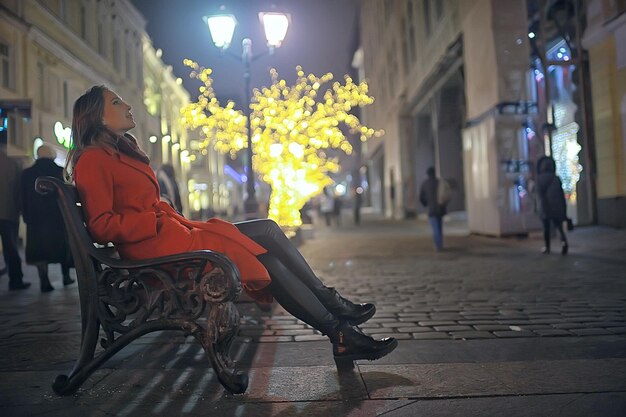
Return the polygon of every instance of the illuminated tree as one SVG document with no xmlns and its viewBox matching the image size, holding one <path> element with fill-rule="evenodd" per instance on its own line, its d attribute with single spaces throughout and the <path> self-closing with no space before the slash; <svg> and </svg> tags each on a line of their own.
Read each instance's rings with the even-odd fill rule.
<svg viewBox="0 0 626 417">
<path fill-rule="evenodd" d="M 216 97 L 212 86 L 213 81 L 210 76 L 213 71 L 209 68 L 203 68 L 193 61 L 186 59 L 183 64 L 192 68 L 191 77 L 199 80 L 204 84 L 199 89 L 199 94 L 196 102 L 189 103 L 181 108 L 181 120 L 184 127 L 190 129 L 201 129 L 205 139 L 199 144 L 201 150 L 212 144 L 217 151 L 224 153 L 229 153 L 233 158 L 238 151 L 246 147 L 246 118 L 240 111 L 234 109 L 234 102 L 229 101 L 226 106 L 222 107 Z"/>
<path fill-rule="evenodd" d="M 357 84 L 348 76 L 344 76 L 344 83 L 334 82 L 331 87 L 321 92 L 322 87 L 331 81 L 333 76 L 329 73 L 319 78 L 312 74 L 305 75 L 301 67 L 297 67 L 297 79 L 294 85 L 288 86 L 285 80 L 281 80 L 275 70 L 271 70 L 272 83 L 269 87 L 254 91 L 251 106 L 251 125 L 254 154 L 252 162 L 255 169 L 272 188 L 268 216 L 283 226 L 299 226 L 301 222 L 299 210 L 312 196 L 319 194 L 324 187 L 332 182 L 328 174 L 339 170 L 338 159 L 329 155 L 328 149 L 338 149 L 350 155 L 352 147 L 341 128 L 342 124 L 352 133 L 357 133 L 363 142 L 373 136 L 379 136 L 383 133 L 364 126 L 357 117 L 350 113 L 353 108 L 370 104 L 375 100 L 368 93 L 368 85 L 364 82 Z M 219 151 L 234 154 L 246 146 L 245 116 L 234 108 L 234 103 L 230 102 L 222 108 L 215 97 L 212 86 L 211 71 L 188 60 L 184 63 L 193 69 L 191 75 L 203 82 L 197 102 L 191 103 L 182 110 L 184 125 L 189 128 L 200 128 L 205 136 L 202 148 L 212 144 Z"/>
</svg>

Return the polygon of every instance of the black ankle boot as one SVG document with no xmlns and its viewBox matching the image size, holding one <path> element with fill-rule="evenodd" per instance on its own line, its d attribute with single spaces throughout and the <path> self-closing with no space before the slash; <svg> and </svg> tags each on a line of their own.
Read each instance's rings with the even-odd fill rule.
<svg viewBox="0 0 626 417">
<path fill-rule="evenodd" d="M 356 327 L 350 325 L 346 322 L 342 321 L 329 336 L 333 345 L 333 352 L 335 361 L 338 362 L 352 361 L 362 359 L 373 360 L 381 358 L 391 352 L 397 347 L 398 343 L 395 338 L 385 338 L 379 341 L 375 340 L 371 337 L 363 333 Z"/>
<path fill-rule="evenodd" d="M 46 274 L 40 274 L 40 289 L 42 293 L 50 292 L 54 290 L 54 288 L 51 284 L 49 278 Z"/>
<path fill-rule="evenodd" d="M 376 308 L 374 304 L 368 303 L 361 303 L 357 304 L 350 301 L 343 297 L 332 287 L 325 287 L 322 291 L 323 293 L 320 300 L 329 311 L 338 319 L 348 321 L 349 324 L 355 326 L 363 323 L 370 319 L 376 312 Z"/>
</svg>

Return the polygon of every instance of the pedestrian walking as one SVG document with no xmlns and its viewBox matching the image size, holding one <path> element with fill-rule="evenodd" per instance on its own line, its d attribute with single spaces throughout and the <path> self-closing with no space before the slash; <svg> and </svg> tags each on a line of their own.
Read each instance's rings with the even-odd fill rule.
<svg viewBox="0 0 626 417">
<path fill-rule="evenodd" d="M 443 217 L 447 212 L 447 205 L 450 199 L 450 188 L 447 181 L 436 176 L 434 167 L 429 167 L 426 172 L 428 178 L 421 184 L 419 198 L 422 205 L 427 208 L 429 221 L 432 231 L 435 250 L 440 252 L 443 248 L 443 228 L 442 221 Z"/>
<path fill-rule="evenodd" d="M 339 195 L 334 195 L 333 200 L 332 217 L 334 218 L 335 224 L 338 227 L 342 226 L 341 225 L 341 219 L 342 201 L 342 197 Z"/>
<path fill-rule="evenodd" d="M 134 259 L 163 256 L 187 251 L 209 249 L 225 254 L 236 264 L 241 276 L 242 287 L 255 299 L 262 302 L 271 302 L 274 297 L 288 312 L 328 336 L 333 346 L 333 354 L 336 361 L 363 359 L 374 360 L 386 355 L 397 347 L 397 340 L 390 338 L 376 340 L 360 331 L 356 326 L 372 318 L 376 308 L 372 303 L 356 304 L 343 297 L 333 288 L 326 287 L 317 277 L 304 258 L 275 222 L 269 219 L 260 219 L 234 223 L 215 218 L 203 222 L 187 220 L 166 203 L 159 200 L 157 179 L 149 164 L 149 158 L 139 147 L 135 138 L 126 132 L 136 126 L 130 106 L 115 93 L 102 86 L 95 86 L 78 99 L 74 104 L 72 127 L 73 147 L 68 157 L 67 175 L 74 180 L 83 206 L 88 230 L 98 243 L 113 243 L 121 258 Z"/>
<path fill-rule="evenodd" d="M 0 236 L 2 243 L 3 255 L 9 278 L 9 290 L 17 290 L 29 288 L 31 284 L 23 281 L 22 261 L 18 251 L 18 241 L 19 209 L 20 199 L 19 195 L 20 189 L 21 169 L 18 163 L 7 155 L 6 150 L 6 143 L 0 143 Z"/>
<path fill-rule="evenodd" d="M 37 192 L 35 188 L 36 179 L 41 176 L 50 176 L 63 179 L 63 168 L 55 163 L 56 151 L 45 143 L 37 149 L 37 159 L 33 165 L 22 172 L 21 179 L 22 213 L 26 226 L 26 263 L 37 267 L 40 283 L 40 292 L 48 292 L 55 290 L 49 279 L 49 264 L 59 263 L 61 267 L 64 287 L 71 284 L 75 281 L 70 277 L 70 268 L 73 264 L 66 231 L 63 219 L 55 198 L 50 195 L 43 195 Z"/>
<path fill-rule="evenodd" d="M 333 195 L 331 187 L 327 186 L 328 187 L 324 187 L 320 200 L 320 211 L 324 217 L 326 226 L 330 227 L 332 223 L 333 212 L 334 206 L 334 202 Z"/>
<path fill-rule="evenodd" d="M 165 197 L 166 201 L 176 209 L 181 214 L 183 210 L 180 193 L 173 166 L 170 164 L 163 164 L 157 171 L 157 175 L 161 196 Z"/>
<path fill-rule="evenodd" d="M 361 218 L 360 214 L 362 203 L 363 188 L 359 186 L 353 189 L 353 219 L 355 225 L 359 225 Z"/>
<path fill-rule="evenodd" d="M 544 247 L 541 252 L 549 255 L 551 248 L 551 225 L 554 225 L 561 238 L 561 254 L 565 256 L 568 252 L 568 244 L 566 235 L 563 226 L 563 222 L 567 220 L 566 207 L 566 202 L 561 180 L 556 174 L 556 165 L 554 159 L 545 155 L 537 161 L 537 180 L 536 188 L 539 201 L 539 211 L 543 225 Z"/>
<path fill-rule="evenodd" d="M 312 200 L 308 200 L 299 211 L 301 218 L 302 223 L 305 224 L 312 224 L 313 220 L 311 215 L 312 205 Z"/>
</svg>

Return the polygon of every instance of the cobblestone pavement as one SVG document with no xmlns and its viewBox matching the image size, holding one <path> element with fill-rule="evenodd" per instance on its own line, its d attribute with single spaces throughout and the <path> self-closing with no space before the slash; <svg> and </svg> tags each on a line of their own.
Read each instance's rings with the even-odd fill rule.
<svg viewBox="0 0 626 417">
<path fill-rule="evenodd" d="M 153 332 L 134 341 L 99 368 L 73 396 L 57 397 L 50 387 L 55 377 L 71 370 L 79 351 L 81 332 L 77 285 L 62 287 L 59 266 L 50 269 L 55 292 L 40 294 L 34 267 L 24 267 L 32 288 L 17 292 L 6 291 L 6 274 L 0 282 L 0 335 L 0 416 L 116 417 L 129 416 L 185 416 L 318 417 L 337 416 L 360 417 L 467 416 L 549 417 L 621 417 L 626 413 L 626 231 L 593 226 L 579 228 L 570 235 L 570 255 L 540 255 L 541 239 L 537 233 L 525 239 L 470 236 L 462 221 L 445 223 L 446 251 L 433 252 L 428 225 L 423 221 L 390 221 L 367 216 L 359 229 L 349 224 L 347 216 L 341 229 L 317 227 L 300 249 L 325 282 L 356 301 L 375 301 L 379 312 L 362 327 L 375 336 L 393 335 L 402 341 L 393 353 L 375 362 L 357 361 L 354 371 L 337 372 L 327 340 L 274 304 L 270 312 L 263 312 L 253 303 L 239 303 L 243 326 L 232 350 L 240 367 L 250 375 L 248 392 L 236 396 L 226 393 L 211 370 L 198 342 L 177 332 Z"/>
<path fill-rule="evenodd" d="M 301 250 L 325 282 L 338 288 L 342 294 L 358 301 L 373 301 L 377 306 L 377 314 L 368 322 L 361 326 L 367 333 L 381 337 L 393 336 L 399 339 L 468 339 L 605 335 L 626 334 L 626 232 L 602 227 L 578 228 L 570 234 L 570 252 L 567 256 L 540 254 L 542 241 L 539 233 L 533 233 L 527 238 L 497 238 L 469 235 L 462 222 L 449 222 L 444 228 L 446 235 L 446 249 L 439 253 L 433 251 L 428 227 L 425 221 L 395 221 L 370 218 L 359 228 L 345 222 L 342 228 L 316 227 L 313 239 L 307 239 Z M 321 340 L 325 338 L 277 307 L 272 316 L 260 323 L 244 322 L 240 334 L 259 342 Z"/>
</svg>

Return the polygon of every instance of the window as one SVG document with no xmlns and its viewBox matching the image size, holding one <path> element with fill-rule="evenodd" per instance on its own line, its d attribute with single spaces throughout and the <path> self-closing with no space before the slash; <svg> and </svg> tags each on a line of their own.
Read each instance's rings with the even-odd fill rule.
<svg viewBox="0 0 626 417">
<path fill-rule="evenodd" d="M 409 37 L 410 57 L 412 62 L 416 61 L 417 54 L 416 50 L 415 29 L 414 25 L 412 24 L 411 23 L 409 30 Z"/>
<path fill-rule="evenodd" d="M 384 33 L 386 25 L 386 21 L 383 19 L 377 18 L 376 20 L 378 24 L 378 33 L 380 34 Z M 381 13 L 383 8 L 381 3 L 376 2 L 374 3 L 377 7 L 376 14 L 376 16 L 380 16 Z"/>
<path fill-rule="evenodd" d="M 143 74 L 142 59 L 140 59 L 137 61 L 136 70 L 137 71 L 136 78 L 137 86 L 142 87 L 143 85 Z"/>
<path fill-rule="evenodd" d="M 61 86 L 62 84 L 60 76 L 51 71 L 47 72 L 46 86 L 46 90 L 48 105 L 48 109 L 53 109 L 60 108 L 63 104 L 62 99 L 62 95 Z"/>
<path fill-rule="evenodd" d="M 67 13 L 68 9 L 67 7 L 66 0 L 60 0 L 59 5 L 59 16 L 62 20 L 66 21 L 67 19 Z"/>
<path fill-rule="evenodd" d="M 114 36 L 113 43 L 113 64 L 115 69 L 119 71 L 120 69 L 121 71 L 121 55 L 120 42 L 117 36 Z"/>
<path fill-rule="evenodd" d="M 146 107 L 149 114 L 155 116 L 159 114 L 160 110 L 161 97 L 157 88 L 156 81 L 151 77 L 149 76 L 145 78 L 144 97 L 144 103 Z"/>
<path fill-rule="evenodd" d="M 430 6 L 430 0 L 423 0 L 424 25 L 426 38 L 429 38 L 431 34 L 431 27 Z"/>
<path fill-rule="evenodd" d="M 413 2 L 409 1 L 407 4 L 408 28 L 408 34 L 409 54 L 411 62 L 415 62 L 417 53 L 416 52 L 416 40 L 415 21 L 413 7 Z"/>
<path fill-rule="evenodd" d="M 388 86 L 388 90 L 391 98 L 393 98 L 395 91 L 396 66 L 396 64 L 394 53 L 395 49 L 395 43 L 387 53 L 387 66 Z"/>
<path fill-rule="evenodd" d="M 64 116 L 66 119 L 69 118 L 69 102 L 68 85 L 67 81 L 63 81 L 63 100 Z"/>
<path fill-rule="evenodd" d="M 407 26 L 406 19 L 402 18 L 402 35 L 403 33 L 402 42 L 402 59 L 403 69 L 405 76 L 409 71 L 409 43 L 407 30 Z"/>
<path fill-rule="evenodd" d="M 443 16 L 444 1 L 442 0 L 437 0 L 439 1 L 435 1 L 435 8 L 436 14 L 436 18 L 439 22 Z"/>
<path fill-rule="evenodd" d="M 105 35 L 104 26 L 102 22 L 98 22 L 97 28 L 98 36 L 98 51 L 100 55 L 105 57 L 107 56 L 106 52 L 106 48 Z"/>
<path fill-rule="evenodd" d="M 13 87 L 13 72 L 11 56 L 11 49 L 9 45 L 4 43 L 0 42 L 0 72 L 1 84 L 3 88 L 12 89 Z"/>
<path fill-rule="evenodd" d="M 37 62 L 37 83 L 38 89 L 37 94 L 39 103 L 42 108 L 47 108 L 45 101 L 46 97 L 45 96 L 45 70 L 43 62 Z"/>
<path fill-rule="evenodd" d="M 86 10 L 84 5 L 80 5 L 80 35 L 82 39 L 86 39 Z"/>
<path fill-rule="evenodd" d="M 132 79 L 132 61 L 131 48 L 126 47 L 126 51 L 125 58 L 125 63 L 126 77 L 130 82 Z"/>
<path fill-rule="evenodd" d="M 392 0 L 385 0 L 384 5 L 384 14 L 385 20 L 387 23 L 390 19 L 392 12 Z"/>
<path fill-rule="evenodd" d="M 18 124 L 20 119 L 14 114 L 8 114 L 8 144 L 18 145 L 19 130 L 20 126 Z"/>
</svg>

